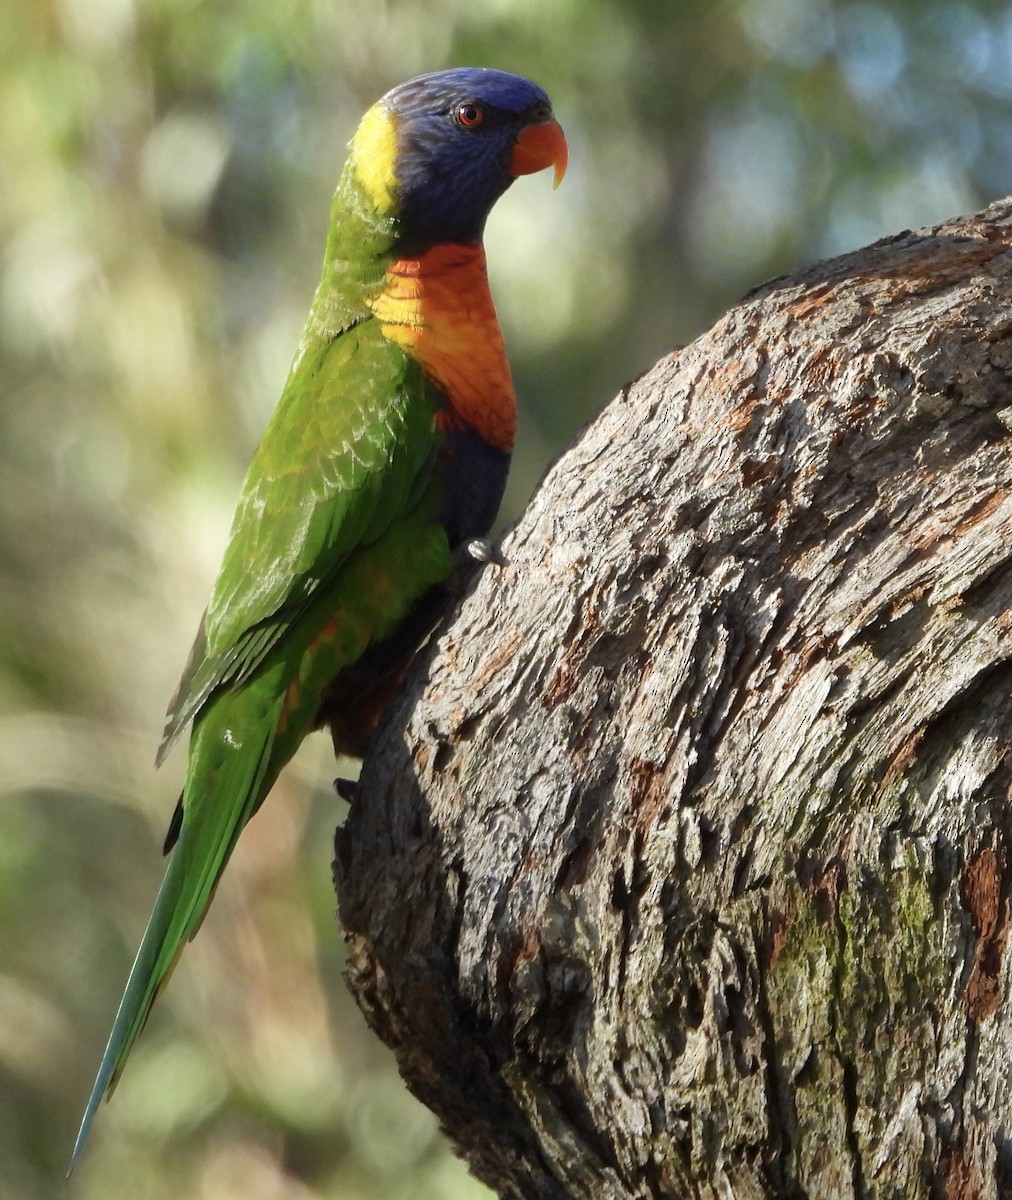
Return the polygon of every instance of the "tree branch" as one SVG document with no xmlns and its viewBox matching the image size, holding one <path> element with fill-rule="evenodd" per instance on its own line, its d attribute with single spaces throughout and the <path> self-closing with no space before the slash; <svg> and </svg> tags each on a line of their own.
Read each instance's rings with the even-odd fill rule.
<svg viewBox="0 0 1012 1200">
<path fill-rule="evenodd" d="M 1012 1185 L 1007 942 L 1012 630 L 1012 203 L 885 242 L 765 284 L 703 335 L 624 391 L 552 470 L 503 549 L 510 565 L 485 569 L 453 619 L 419 662 L 367 760 L 360 797 L 339 840 L 336 871 L 353 988 L 379 1035 L 395 1048 L 407 1083 L 436 1112 L 474 1171 L 506 1197 L 997 1196 Z"/>
</svg>

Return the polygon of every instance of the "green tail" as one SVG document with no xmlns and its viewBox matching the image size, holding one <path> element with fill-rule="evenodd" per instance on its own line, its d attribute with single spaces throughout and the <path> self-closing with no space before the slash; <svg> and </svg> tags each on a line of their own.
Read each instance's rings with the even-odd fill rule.
<svg viewBox="0 0 1012 1200">
<path fill-rule="evenodd" d="M 317 720 L 322 699 L 332 681 L 374 641 L 382 641 L 403 621 L 411 604 L 451 571 L 452 560 L 445 532 L 419 506 L 411 521 L 392 526 L 382 537 L 358 549 L 329 588 L 320 590 L 255 669 L 236 686 L 220 685 L 204 702 L 194 722 L 190 743 L 180 833 L 126 987 L 79 1130 L 71 1160 L 71 1171 L 78 1160 L 100 1101 L 112 1091 L 145 1020 L 182 947 L 197 930 L 240 832 L 261 804 L 279 772 Z"/>
<path fill-rule="evenodd" d="M 283 701 L 275 680 L 270 675 L 240 692 L 223 692 L 207 706 L 193 730 L 182 828 L 137 953 L 76 1138 L 68 1175 L 77 1163 L 100 1102 L 113 1091 L 133 1045 L 184 944 L 196 933 L 239 834 L 264 798 L 294 747 L 286 745 L 281 755 L 272 754 Z"/>
</svg>

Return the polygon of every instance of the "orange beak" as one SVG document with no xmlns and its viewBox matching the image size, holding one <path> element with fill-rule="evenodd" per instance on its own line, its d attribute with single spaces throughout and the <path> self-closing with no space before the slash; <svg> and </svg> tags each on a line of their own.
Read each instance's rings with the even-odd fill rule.
<svg viewBox="0 0 1012 1200">
<path fill-rule="evenodd" d="M 536 172 L 554 166 L 553 188 L 559 187 L 565 174 L 568 162 L 568 146 L 563 132 L 558 122 L 553 118 L 546 121 L 527 125 L 520 133 L 513 147 L 510 165 L 512 175 L 517 176 Z"/>
</svg>

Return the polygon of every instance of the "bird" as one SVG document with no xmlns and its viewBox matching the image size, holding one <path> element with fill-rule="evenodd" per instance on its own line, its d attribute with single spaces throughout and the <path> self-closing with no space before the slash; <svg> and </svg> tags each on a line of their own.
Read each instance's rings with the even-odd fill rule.
<svg viewBox="0 0 1012 1200">
<path fill-rule="evenodd" d="M 516 431 L 515 392 L 487 277 L 483 235 L 488 212 L 517 177 L 553 167 L 556 188 L 567 170 L 568 145 L 546 92 L 526 78 L 487 68 L 460 67 L 422 75 L 392 88 L 366 111 L 355 133 L 332 202 L 321 278 L 280 400 L 246 473 L 217 579 L 167 719 L 157 764 L 190 726 L 186 779 L 164 843 L 169 862 L 128 978 L 73 1147 L 70 1169 L 78 1162 L 101 1100 L 114 1090 L 125 1062 L 184 945 L 198 930 L 241 831 L 262 804 L 282 768 L 309 732 L 328 726 L 337 753 L 362 757 L 381 712 L 446 603 L 446 584 L 463 559 L 490 557 L 485 539 L 501 503 Z"/>
</svg>

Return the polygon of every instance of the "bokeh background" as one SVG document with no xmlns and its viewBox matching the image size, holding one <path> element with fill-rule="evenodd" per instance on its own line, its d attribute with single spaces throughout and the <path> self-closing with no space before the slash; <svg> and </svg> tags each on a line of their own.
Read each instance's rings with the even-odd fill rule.
<svg viewBox="0 0 1012 1200">
<path fill-rule="evenodd" d="M 521 438 L 505 517 L 516 516 L 551 456 L 628 380 L 701 330 L 747 288 L 798 264 L 970 209 L 1012 190 L 1012 5 L 995 2 L 779 0 L 228 0 L 17 0 L 4 8 L 0 38 L 0 1197 L 33 1200 L 59 1194 L 74 1129 L 162 869 L 159 846 L 182 778 L 181 752 L 156 774 L 151 761 L 162 718 L 212 582 L 244 467 L 277 397 L 317 278 L 330 194 L 358 115 L 393 83 L 448 64 L 492 65 L 532 76 L 549 90 L 572 143 L 572 171 L 556 195 L 546 175 L 520 181 L 494 214 L 488 237 L 493 280 L 523 404 Z M 333 827 L 344 815 L 328 784 L 335 771 L 323 737 L 302 751 L 244 837 L 203 930 L 187 952 L 65 1193 L 68 1199 L 475 1200 L 489 1195 L 453 1157 L 429 1115 L 410 1096 L 345 992 L 329 871 Z"/>
</svg>

